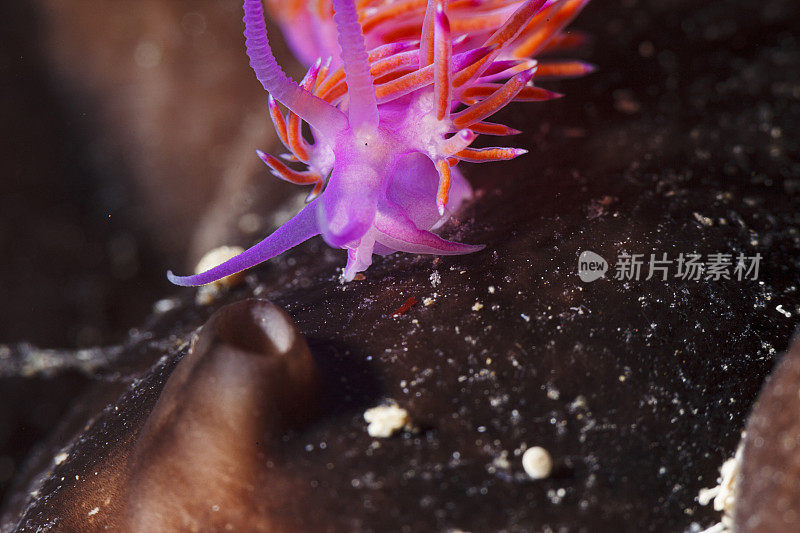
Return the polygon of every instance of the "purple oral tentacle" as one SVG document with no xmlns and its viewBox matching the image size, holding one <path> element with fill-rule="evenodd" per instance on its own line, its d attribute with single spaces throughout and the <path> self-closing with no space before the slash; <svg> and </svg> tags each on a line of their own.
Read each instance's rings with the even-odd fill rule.
<svg viewBox="0 0 800 533">
<path fill-rule="evenodd" d="M 471 245 L 445 240 L 430 232 L 417 228 L 400 207 L 388 200 L 383 202 L 375 217 L 375 228 L 378 233 L 376 240 L 385 246 L 404 252 L 415 253 L 423 253 L 445 255 L 457 255 L 471 253 L 483 249 L 486 245 Z"/>
<path fill-rule="evenodd" d="M 320 233 L 316 211 L 317 205 L 316 201 L 305 206 L 298 214 L 281 226 L 269 236 L 249 249 L 216 267 L 197 275 L 185 276 L 176 276 L 170 270 L 167 274 L 168 279 L 174 284 L 184 286 L 196 286 L 208 284 L 251 267 L 276 256 L 290 249 Z"/>
</svg>

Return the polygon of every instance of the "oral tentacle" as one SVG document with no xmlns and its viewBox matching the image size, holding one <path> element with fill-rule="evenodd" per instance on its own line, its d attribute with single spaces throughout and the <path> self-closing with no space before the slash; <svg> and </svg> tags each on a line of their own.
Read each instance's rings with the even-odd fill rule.
<svg viewBox="0 0 800 533">
<path fill-rule="evenodd" d="M 379 234 L 376 239 L 380 243 L 396 250 L 411 253 L 424 253 L 446 255 L 457 255 L 471 253 L 483 249 L 485 245 L 469 245 L 446 240 L 428 231 L 417 228 L 400 207 L 387 201 L 377 213 L 375 220 L 375 229 Z"/>
<path fill-rule="evenodd" d="M 170 270 L 167 274 L 168 279 L 174 284 L 182 286 L 196 286 L 208 284 L 256 265 L 274 257 L 298 245 L 312 237 L 320 233 L 316 212 L 317 202 L 312 202 L 305 206 L 298 214 L 281 226 L 269 236 L 249 249 L 216 267 L 196 275 L 186 276 L 176 276 Z"/>
</svg>

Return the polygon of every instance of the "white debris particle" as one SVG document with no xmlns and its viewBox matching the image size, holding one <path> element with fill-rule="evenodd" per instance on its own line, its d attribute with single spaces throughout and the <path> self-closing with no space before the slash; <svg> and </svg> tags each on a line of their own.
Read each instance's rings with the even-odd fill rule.
<svg viewBox="0 0 800 533">
<path fill-rule="evenodd" d="M 496 290 L 495 287 L 490 285 L 489 287 L 488 285 L 488 289 L 487 289 L 490 294 L 494 294 Z"/>
<path fill-rule="evenodd" d="M 570 413 L 576 411 L 580 409 L 588 409 L 588 403 L 586 399 L 583 395 L 579 395 L 573 400 L 569 406 Z"/>
<path fill-rule="evenodd" d="M 741 464 L 743 446 L 741 442 L 734 456 L 724 462 L 720 469 L 720 473 L 717 486 L 709 489 L 701 489 L 696 500 L 703 506 L 708 505 L 713 499 L 713 506 L 714 510 L 722 513 L 721 521 L 701 533 L 727 533 L 732 531 L 734 510 L 736 501 L 736 484 Z"/>
<path fill-rule="evenodd" d="M 197 289 L 197 293 L 194 298 L 194 302 L 198 305 L 203 306 L 214 304 L 214 300 L 216 300 L 220 293 L 219 289 L 212 285 L 204 285 Z"/>
<path fill-rule="evenodd" d="M 432 286 L 434 288 L 440 285 L 441 283 L 441 277 L 438 271 L 439 270 L 434 270 L 432 274 L 431 274 L 429 278 Z"/>
<path fill-rule="evenodd" d="M 422 301 L 422 302 L 424 306 L 428 306 L 432 305 L 435 301 L 433 298 L 429 297 L 424 297 Z"/>
<path fill-rule="evenodd" d="M 526 473 L 530 478 L 538 480 L 547 478 L 550 474 L 552 470 L 552 459 L 548 451 L 541 447 L 535 446 L 526 450 L 522 456 L 522 465 Z"/>
<path fill-rule="evenodd" d="M 99 507 L 95 507 L 87 513 L 88 516 L 92 516 L 97 514 L 99 511 Z"/>
<path fill-rule="evenodd" d="M 472 308 L 473 311 L 479 311 L 484 307 L 482 303 L 476 301 Z"/>
<path fill-rule="evenodd" d="M 693 215 L 696 220 L 701 224 L 704 226 L 709 227 L 713 225 L 713 221 L 711 218 L 701 215 L 700 213 L 694 212 Z"/>
<path fill-rule="evenodd" d="M 530 322 L 530 316 L 523 313 L 520 315 L 525 321 L 526 322 Z"/>
<path fill-rule="evenodd" d="M 508 470 L 511 466 L 508 460 L 508 451 L 502 450 L 499 455 L 494 458 L 492 463 L 494 467 L 499 468 L 504 470 Z"/>
<path fill-rule="evenodd" d="M 556 505 L 562 501 L 566 494 L 566 490 L 563 488 L 559 488 L 555 490 L 552 489 L 548 490 L 547 495 L 551 502 Z"/>
<path fill-rule="evenodd" d="M 68 453 L 64 452 L 61 452 L 54 457 L 53 461 L 55 465 L 60 465 L 69 457 Z"/>
<path fill-rule="evenodd" d="M 404 409 L 395 404 L 390 404 L 376 407 L 366 410 L 363 415 L 364 420 L 368 423 L 367 431 L 370 436 L 378 438 L 384 438 L 389 437 L 401 429 L 412 430 L 413 428 L 408 412 Z"/>
<path fill-rule="evenodd" d="M 789 318 L 793 315 L 792 314 L 791 312 L 785 309 L 784 309 L 782 304 L 776 306 L 776 311 L 777 311 L 785 316 L 785 317 Z"/>
<path fill-rule="evenodd" d="M 162 314 L 170 311 L 178 307 L 180 303 L 180 300 L 176 298 L 167 298 L 156 301 L 153 307 L 154 312 L 158 314 Z"/>
<path fill-rule="evenodd" d="M 548 384 L 547 389 L 547 397 L 552 400 L 558 400 L 560 396 L 560 391 L 559 393 L 558 389 L 553 386 Z"/>
</svg>

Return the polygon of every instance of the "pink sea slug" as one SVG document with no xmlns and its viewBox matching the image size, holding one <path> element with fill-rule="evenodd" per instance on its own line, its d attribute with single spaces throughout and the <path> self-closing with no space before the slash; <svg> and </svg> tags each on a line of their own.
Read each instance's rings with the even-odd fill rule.
<svg viewBox="0 0 800 533">
<path fill-rule="evenodd" d="M 589 0 L 451 0 L 348 0 L 270 3 L 299 58 L 315 60 L 299 86 L 281 71 L 269 46 L 261 0 L 244 0 L 244 17 L 247 54 L 257 78 L 269 94 L 268 108 L 281 141 L 290 152 L 279 159 L 257 150 L 258 155 L 277 177 L 298 184 L 314 185 L 306 207 L 264 240 L 239 255 L 201 274 L 183 277 L 167 273 L 173 284 L 192 286 L 206 284 L 263 262 L 320 233 L 331 247 L 346 249 L 349 254 L 343 277 L 348 281 L 371 265 L 373 254 L 385 255 L 398 251 L 441 255 L 466 254 L 484 247 L 447 241 L 434 233 L 471 194 L 471 187 L 456 167 L 460 161 L 477 162 L 508 160 L 526 152 L 515 148 L 469 148 L 479 134 L 500 136 L 520 133 L 512 128 L 484 120 L 512 101 L 543 101 L 560 95 L 533 85 L 532 80 L 572 77 L 590 72 L 591 66 L 577 61 L 536 62 L 531 56 L 577 46 L 583 37 L 562 31 Z M 303 122 L 308 124 L 313 135 L 313 144 L 302 137 Z M 293 163 L 306 165 L 304 171 L 292 168 Z M 275 101 L 289 109 L 285 117 Z"/>
</svg>

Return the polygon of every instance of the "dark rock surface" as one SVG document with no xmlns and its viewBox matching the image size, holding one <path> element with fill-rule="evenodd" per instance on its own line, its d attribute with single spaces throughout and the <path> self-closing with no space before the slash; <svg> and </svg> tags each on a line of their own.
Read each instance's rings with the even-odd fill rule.
<svg viewBox="0 0 800 533">
<path fill-rule="evenodd" d="M 286 429 L 302 427 L 313 415 L 319 380 L 309 349 L 296 327 L 282 311 L 264 300 L 249 299 L 227 305 L 212 316 L 177 360 L 160 359 L 160 370 L 129 387 L 121 402 L 107 408 L 86 428 L 81 440 L 47 461 L 48 479 L 38 490 L 42 496 L 26 511 L 28 516 L 58 513 L 49 523 L 58 531 L 98 531 L 110 528 L 123 531 L 223 530 L 230 525 L 237 531 L 287 531 L 270 511 L 293 493 L 291 476 L 285 474 L 280 460 L 281 450 L 276 450 Z M 34 520 L 23 522 L 21 530 L 36 529 Z"/>
<path fill-rule="evenodd" d="M 442 258 L 398 254 L 375 262 L 363 279 L 343 286 L 337 278 L 345 256 L 315 240 L 249 273 L 244 284 L 207 307 L 197 306 L 189 289 L 130 334 L 119 357 L 100 371 L 29 465 L 7 501 L 2 530 L 11 532 L 21 514 L 24 531 L 63 520 L 67 509 L 80 509 L 86 520 L 102 515 L 123 516 L 119 507 L 64 505 L 66 494 L 113 472 L 114 450 L 133 443 L 197 330 L 219 307 L 250 297 L 268 298 L 287 311 L 305 336 L 323 384 L 317 415 L 307 427 L 289 430 L 270 453 L 283 481 L 268 496 L 285 498 L 278 507 L 250 507 L 252 523 L 280 523 L 285 530 L 316 531 L 501 531 L 679 531 L 717 521 L 712 512 L 694 502 L 700 488 L 713 486 L 719 464 L 733 453 L 749 410 L 778 353 L 785 350 L 800 315 L 800 170 L 797 131 L 800 114 L 800 44 L 791 33 L 798 21 L 792 1 L 697 3 L 679 0 L 591 4 L 577 23 L 596 37 L 590 59 L 603 68 L 591 77 L 558 85 L 567 98 L 543 105 L 520 105 L 505 111 L 508 123 L 527 132 L 514 141 L 532 153 L 509 164 L 464 167 L 478 194 L 475 201 L 444 234 L 488 247 L 476 255 Z M 613 262 L 622 254 L 761 253 L 759 280 L 615 280 L 612 274 L 587 285 L 577 277 L 577 257 L 588 249 Z M 362 411 L 391 398 L 408 411 L 421 431 L 376 441 L 366 433 Z M 549 480 L 530 482 L 521 468 L 519 451 L 534 444 L 548 448 L 557 466 Z M 391 314 L 412 296 L 419 301 L 397 317 Z M 163 461 L 162 452 L 153 448 L 143 463 Z"/>
</svg>

